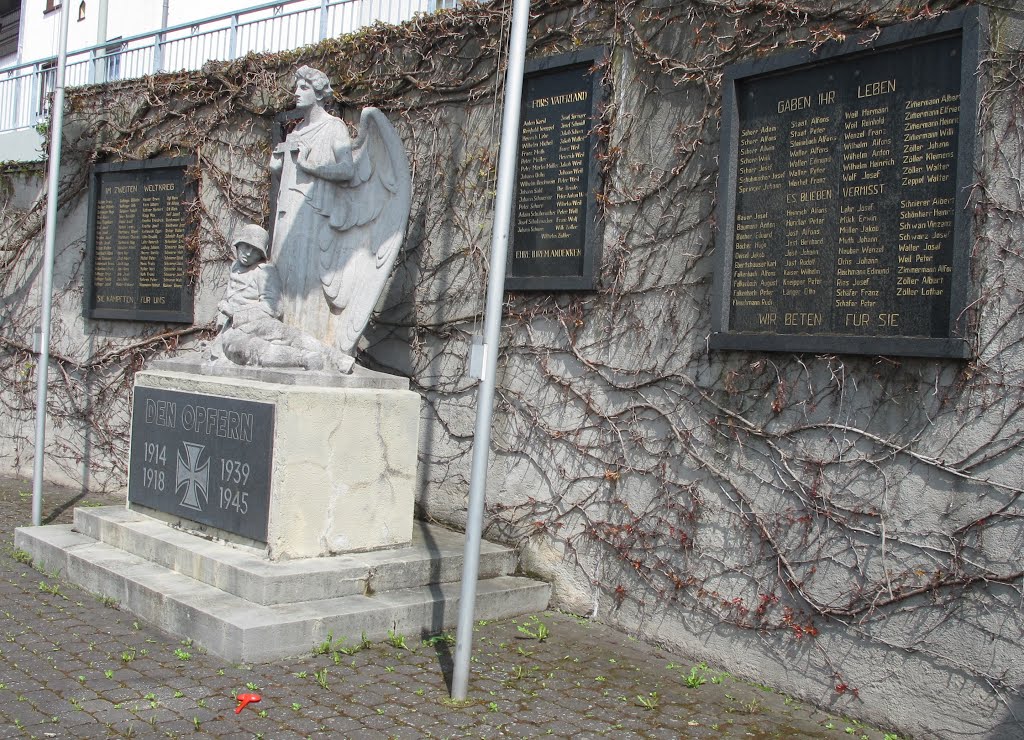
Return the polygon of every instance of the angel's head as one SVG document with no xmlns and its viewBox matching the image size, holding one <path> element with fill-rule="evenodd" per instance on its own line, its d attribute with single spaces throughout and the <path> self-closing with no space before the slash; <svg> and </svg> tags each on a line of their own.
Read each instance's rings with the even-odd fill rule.
<svg viewBox="0 0 1024 740">
<path fill-rule="evenodd" d="M 297 108 L 306 110 L 314 105 L 323 105 L 324 100 L 330 98 L 333 94 L 327 74 L 303 64 L 294 74 L 295 86 L 294 94 Z"/>
</svg>

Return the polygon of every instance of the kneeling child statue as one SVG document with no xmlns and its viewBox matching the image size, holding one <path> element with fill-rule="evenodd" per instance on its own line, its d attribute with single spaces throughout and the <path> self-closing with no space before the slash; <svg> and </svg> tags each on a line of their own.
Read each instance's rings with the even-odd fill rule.
<svg viewBox="0 0 1024 740">
<path fill-rule="evenodd" d="M 276 267 L 267 259 L 268 232 L 258 225 L 248 224 L 240 230 L 233 243 L 235 259 L 230 270 L 228 288 L 225 296 L 218 306 L 217 327 L 220 333 L 211 348 L 210 359 L 214 361 L 226 360 L 235 364 L 279 368 L 299 368 L 347 373 L 352 370 L 353 358 L 280 321 L 283 314 L 280 307 L 281 283 Z"/>
</svg>

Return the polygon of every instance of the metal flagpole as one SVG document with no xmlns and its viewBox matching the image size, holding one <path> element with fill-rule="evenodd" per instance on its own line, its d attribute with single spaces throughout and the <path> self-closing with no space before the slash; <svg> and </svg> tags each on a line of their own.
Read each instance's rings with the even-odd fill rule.
<svg viewBox="0 0 1024 740">
<path fill-rule="evenodd" d="M 64 93 L 70 2 L 65 0 L 61 9 L 58 56 L 54 91 L 50 114 L 50 136 L 45 244 L 42 271 L 40 340 L 38 350 L 35 449 L 33 484 L 32 521 L 34 526 L 41 525 L 43 471 L 48 371 L 49 361 L 52 298 L 53 268 L 55 247 L 58 191 L 62 137 Z"/>
<path fill-rule="evenodd" d="M 460 701 L 466 698 L 468 686 L 486 479 L 495 386 L 495 380 L 509 233 L 518 149 L 518 134 L 530 0 L 514 0 L 507 65 L 496 194 L 484 328 L 483 369 L 478 395 L 464 556 L 452 690 L 452 698 Z"/>
</svg>

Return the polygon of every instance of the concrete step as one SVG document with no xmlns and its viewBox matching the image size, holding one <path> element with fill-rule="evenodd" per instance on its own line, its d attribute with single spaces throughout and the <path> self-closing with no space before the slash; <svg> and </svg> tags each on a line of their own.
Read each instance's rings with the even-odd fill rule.
<svg viewBox="0 0 1024 740">
<path fill-rule="evenodd" d="M 273 562 L 246 548 L 226 546 L 171 527 L 156 519 L 119 506 L 92 508 L 75 508 L 74 529 L 94 539 L 257 604 L 272 605 L 306 600 L 313 594 L 320 598 L 373 593 L 460 580 L 462 571 L 464 535 L 436 525 L 415 521 L 411 547 L 329 557 Z M 515 550 L 483 541 L 480 556 L 480 576 L 484 579 L 515 572 L 517 558 Z"/>
<path fill-rule="evenodd" d="M 363 633 L 372 641 L 386 638 L 389 630 L 416 638 L 452 627 L 457 619 L 460 586 L 458 582 L 438 583 L 360 594 L 305 599 L 290 603 L 258 604 L 79 532 L 67 524 L 16 529 L 15 546 L 31 554 L 36 565 L 48 571 L 59 570 L 64 577 L 87 590 L 116 600 L 120 606 L 170 633 L 188 639 L 231 662 L 261 662 L 304 654 L 332 634 L 335 639 L 348 638 L 348 645 L 357 642 Z M 497 619 L 546 609 L 551 589 L 544 583 L 505 574 L 479 581 L 475 615 L 482 619 Z"/>
</svg>

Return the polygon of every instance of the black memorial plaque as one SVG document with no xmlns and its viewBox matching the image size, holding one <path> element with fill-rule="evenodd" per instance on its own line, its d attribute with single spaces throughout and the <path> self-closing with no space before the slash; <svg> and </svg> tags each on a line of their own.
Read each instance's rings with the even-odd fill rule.
<svg viewBox="0 0 1024 740">
<path fill-rule="evenodd" d="M 130 452 L 128 500 L 135 503 L 266 543 L 273 453 L 274 409 L 272 404 L 137 386 L 134 395 Z"/>
<path fill-rule="evenodd" d="M 977 9 L 887 29 L 871 43 L 855 40 L 729 68 L 724 81 L 722 163 L 714 325 L 710 343 L 712 348 L 958 357 L 967 356 L 962 324 L 967 293 L 970 220 L 966 205 L 973 174 L 979 23 Z"/>
<path fill-rule="evenodd" d="M 188 204 L 195 196 L 195 186 L 186 179 L 186 167 L 193 162 L 190 157 L 101 165 L 94 167 L 91 179 L 87 241 L 88 249 L 84 314 L 89 318 L 191 323 L 193 319 L 192 281 L 189 274 L 190 257 L 186 242 L 189 233 Z"/>
<path fill-rule="evenodd" d="M 594 273 L 597 260 L 596 192 L 599 186 L 598 169 L 595 162 L 596 146 L 595 126 L 603 89 L 595 65 L 605 52 L 600 47 L 535 61 L 529 64 L 524 77 L 514 219 L 510 240 L 506 290 L 590 290 L 594 288 Z"/>
</svg>

